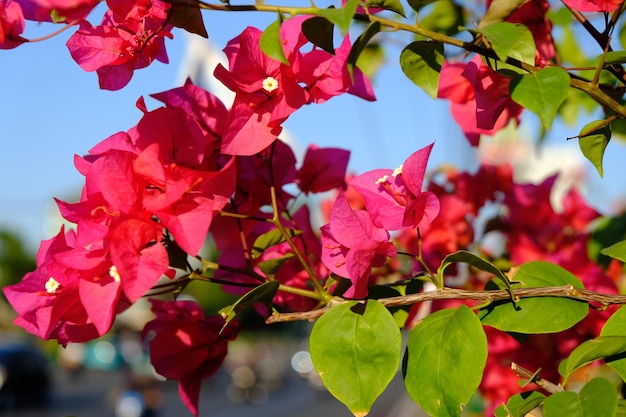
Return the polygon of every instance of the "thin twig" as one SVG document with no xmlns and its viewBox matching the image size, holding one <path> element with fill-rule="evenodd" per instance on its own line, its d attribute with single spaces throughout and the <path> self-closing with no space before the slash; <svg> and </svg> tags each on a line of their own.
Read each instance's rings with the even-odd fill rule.
<svg viewBox="0 0 626 417">
<path fill-rule="evenodd" d="M 403 296 L 385 298 L 376 300 L 387 307 L 410 305 L 426 301 L 451 299 L 462 300 L 475 300 L 485 303 L 503 300 L 511 300 L 511 294 L 506 290 L 489 290 L 485 291 L 444 288 L 438 290 Z M 600 293 L 584 289 L 576 288 L 570 285 L 563 286 L 514 289 L 512 291 L 516 300 L 535 297 L 556 297 L 573 299 L 583 302 L 598 304 L 600 309 L 616 304 L 626 304 L 626 295 Z M 306 320 L 314 320 L 330 309 L 332 307 L 325 307 L 316 310 L 305 312 L 274 314 L 267 319 L 266 323 Z M 346 302 L 354 300 L 345 300 L 338 303 Z M 338 304 L 334 301 L 333 305 Z"/>
</svg>

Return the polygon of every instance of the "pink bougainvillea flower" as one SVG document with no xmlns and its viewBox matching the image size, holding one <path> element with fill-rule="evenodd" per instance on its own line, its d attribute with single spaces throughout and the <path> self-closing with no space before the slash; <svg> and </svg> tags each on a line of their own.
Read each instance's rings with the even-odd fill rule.
<svg viewBox="0 0 626 417">
<path fill-rule="evenodd" d="M 174 302 L 151 299 L 152 310 L 157 317 L 145 325 L 142 336 L 150 340 L 149 345 L 151 362 L 157 372 L 164 377 L 179 381 L 178 391 L 183 402 L 194 416 L 198 417 L 198 403 L 202 380 L 210 377 L 219 369 L 228 351 L 228 341 L 235 339 L 238 328 L 235 323 L 231 322 L 224 328 L 225 320 L 220 316 L 205 316 L 199 305 L 191 301 L 178 301 Z"/>
<path fill-rule="evenodd" d="M 239 36 L 228 42 L 224 50 L 229 62 L 229 69 L 224 68 L 220 63 L 215 70 L 215 76 L 231 90 L 236 92 L 236 97 L 228 117 L 223 138 L 222 151 L 227 154 L 244 155 L 252 155 L 265 148 L 277 138 L 282 129 L 280 125 L 292 113 L 308 101 L 307 93 L 297 82 L 290 68 L 265 55 L 260 48 L 261 30 L 248 26 Z"/>
<path fill-rule="evenodd" d="M 11 49 L 23 44 L 26 40 L 20 36 L 24 32 L 25 25 L 23 13 L 20 4 L 12 0 L 0 0 L 0 49 Z"/>
<path fill-rule="evenodd" d="M 356 177 L 350 183 L 364 198 L 367 210 L 376 226 L 391 230 L 398 230 L 406 227 L 415 228 L 432 221 L 439 213 L 439 201 L 433 193 L 422 190 L 426 167 L 433 144 L 417 151 L 407 158 L 403 165 L 396 170 L 386 169 L 380 169 L 367 172 Z"/>
<path fill-rule="evenodd" d="M 612 12 L 616 10 L 620 7 L 624 0 L 563 0 L 563 3 L 567 6 L 573 9 L 583 12 Z"/>
<path fill-rule="evenodd" d="M 37 5 L 43 9 L 48 11 L 48 17 L 53 17 L 54 22 L 68 22 L 86 18 L 91 11 L 101 0 L 33 0 Z"/>
<path fill-rule="evenodd" d="M 354 69 L 354 78 L 349 73 L 347 60 L 350 50 L 350 40 L 346 37 L 335 55 L 317 48 L 305 53 L 300 51 L 301 47 L 308 42 L 301 31 L 302 22 L 311 16 L 302 16 L 287 20 L 281 27 L 280 34 L 283 45 L 283 51 L 290 65 L 284 64 L 265 55 L 260 48 L 261 30 L 249 26 L 237 37 L 229 42 L 224 50 L 228 58 L 229 68 L 219 65 L 214 72 L 215 76 L 237 94 L 227 120 L 223 137 L 222 148 L 223 153 L 235 155 L 252 155 L 269 146 L 278 136 L 282 130 L 281 124 L 296 110 L 306 104 L 323 102 L 334 96 L 348 92 L 369 100 L 375 99 L 369 80 L 358 69 Z"/>
<path fill-rule="evenodd" d="M 350 298 L 362 298 L 367 295 L 370 275 L 372 267 L 379 267 L 385 264 L 387 257 L 392 257 L 396 255 L 397 249 L 389 240 L 389 233 L 384 228 L 376 226 L 366 210 L 352 210 L 341 190 L 333 205 L 330 216 L 330 222 L 321 228 L 322 236 L 322 261 L 329 270 L 352 281 L 352 285 L 343 296 Z"/>
<path fill-rule="evenodd" d="M 327 191 L 345 185 L 345 178 L 350 152 L 346 150 L 335 148 L 320 148 L 313 144 L 308 147 L 302 166 L 297 173 L 297 179 L 300 190 L 306 193 L 315 193 Z"/>
<path fill-rule="evenodd" d="M 73 59 L 87 72 L 96 71 L 98 76 L 101 89 L 114 90 L 121 89 L 130 82 L 135 69 L 143 68 L 151 64 L 155 59 L 164 63 L 168 62 L 164 44 L 164 37 L 171 37 L 171 25 L 165 24 L 167 4 L 157 0 L 150 3 L 149 9 L 131 7 L 138 15 L 133 18 L 127 17 L 123 20 L 112 11 L 107 11 L 100 26 L 92 26 L 88 21 L 82 21 L 80 28 L 67 42 L 67 46 Z"/>
<path fill-rule="evenodd" d="M 518 121 L 523 108 L 516 103 L 510 98 L 509 89 L 510 79 L 498 74 L 483 63 L 478 55 L 466 64 L 445 62 L 441 70 L 438 97 L 451 100 L 451 112 L 454 119 L 460 126 L 470 144 L 477 147 L 481 134 L 492 135 L 504 127 L 512 120 Z"/>
</svg>

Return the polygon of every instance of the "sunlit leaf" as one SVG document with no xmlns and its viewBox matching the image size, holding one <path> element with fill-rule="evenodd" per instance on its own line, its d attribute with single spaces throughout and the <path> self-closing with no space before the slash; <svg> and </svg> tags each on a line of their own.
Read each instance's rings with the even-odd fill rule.
<svg viewBox="0 0 626 417">
<path fill-rule="evenodd" d="M 507 57 L 513 58 L 530 65 L 535 65 L 535 60 L 536 48 L 532 34 L 528 28 L 521 24 L 515 24 L 507 22 L 497 22 L 480 28 L 479 32 L 486 37 L 494 51 L 500 60 L 505 61 Z"/>
<path fill-rule="evenodd" d="M 336 25 L 344 36 L 347 34 L 358 5 L 359 0 L 348 0 L 342 8 L 331 8 L 321 9 L 317 11 L 318 15 L 324 17 L 332 23 Z"/>
<path fill-rule="evenodd" d="M 244 308 L 257 303 L 271 304 L 272 301 L 278 290 L 280 283 L 277 281 L 268 281 L 256 287 L 237 300 L 234 304 L 221 309 L 218 313 L 225 319 L 225 323 L 222 329 L 226 328 L 230 321 L 232 321 Z"/>
<path fill-rule="evenodd" d="M 398 0 L 366 0 L 367 7 L 372 7 L 381 8 L 387 10 L 392 11 L 402 16 L 402 17 L 406 17 L 406 15 L 402 3 Z"/>
<path fill-rule="evenodd" d="M 555 393 L 545 399 L 543 409 L 543 417 L 560 417 L 564 416 L 573 417 L 594 417 L 605 416 L 610 417 L 614 416 L 617 406 L 617 393 L 612 383 L 608 380 L 604 378 L 594 378 L 585 384 L 579 393 L 567 391 Z"/>
<path fill-rule="evenodd" d="M 609 247 L 602 250 L 601 251 L 602 254 L 621 261 L 626 263 L 626 240 L 619 242 L 614 244 Z"/>
<path fill-rule="evenodd" d="M 527 334 L 550 333 L 562 331 L 571 327 L 584 318 L 588 312 L 588 303 L 561 297 L 534 297 L 521 299 L 514 303 L 510 300 L 505 300 L 492 303 L 479 311 L 478 315 L 484 325 L 488 325 L 503 331 Z M 516 288 L 533 288 L 570 285 L 576 288 L 583 288 L 582 284 L 578 278 L 560 266 L 547 262 L 535 261 L 521 265 L 515 274 L 511 288 L 514 294 Z"/>
<path fill-rule="evenodd" d="M 257 259 L 264 251 L 273 246 L 282 243 L 286 241 L 285 237 L 280 230 L 276 229 L 272 229 L 256 238 L 251 251 L 253 259 Z M 296 236 L 301 233 L 299 230 L 287 229 L 287 233 L 292 237 Z"/>
<path fill-rule="evenodd" d="M 586 341 L 576 347 L 565 360 L 560 363 L 558 369 L 560 373 L 566 380 L 573 371 L 583 366 L 599 359 L 603 359 L 608 357 L 613 356 L 626 352 L 626 336 L 602 336 Z"/>
<path fill-rule="evenodd" d="M 478 256 L 468 251 L 461 250 L 454 253 L 447 255 L 442 262 L 438 270 L 438 283 L 443 285 L 444 273 L 448 266 L 454 263 L 466 263 L 478 269 L 492 274 L 497 277 L 504 288 L 511 288 L 511 283 L 508 277 L 498 268 L 489 262 Z"/>
<path fill-rule="evenodd" d="M 493 0 L 479 24 L 479 28 L 483 28 L 497 22 L 503 22 L 526 1 L 524 0 Z"/>
<path fill-rule="evenodd" d="M 603 158 L 605 150 L 611 138 L 611 130 L 609 125 L 601 126 L 604 121 L 594 121 L 584 126 L 580 132 L 579 143 L 580 148 L 583 154 L 596 168 L 600 176 L 603 177 Z M 593 129 L 598 126 L 600 126 L 598 129 Z"/>
<path fill-rule="evenodd" d="M 357 302 L 344 303 L 333 307 L 318 319 L 310 333 L 310 352 L 313 363 L 327 389 L 357 417 L 365 416 L 378 396 L 383 392 L 398 370 L 401 351 L 401 333 L 390 312 L 376 300 L 368 300 L 365 304 Z"/>
<path fill-rule="evenodd" d="M 267 56 L 288 65 L 289 63 L 284 53 L 283 46 L 280 36 L 280 27 L 283 20 L 279 14 L 279 18 L 268 26 L 263 32 L 260 39 L 261 49 Z"/>
<path fill-rule="evenodd" d="M 500 405 L 494 412 L 495 417 L 524 417 L 529 412 L 543 403 L 545 399 L 545 395 L 537 391 L 527 391 L 522 393 L 516 394 L 509 398 L 506 404 Z"/>
<path fill-rule="evenodd" d="M 379 22 L 375 22 L 368 25 L 366 29 L 357 39 L 354 43 L 351 49 L 348 59 L 348 68 L 352 76 L 354 68 L 359 57 L 373 36 L 380 32 L 382 26 Z"/>
<path fill-rule="evenodd" d="M 566 71 L 558 67 L 547 67 L 533 74 L 528 74 L 515 77 L 510 84 L 511 98 L 517 103 L 538 115 L 545 129 L 550 129 L 559 108 L 565 100 L 567 96 L 570 84 L 570 77 Z"/>
<path fill-rule="evenodd" d="M 433 98 L 437 98 L 439 77 L 444 58 L 444 47 L 442 43 L 430 41 L 416 41 L 405 47 L 400 56 L 400 62 L 402 70 L 406 76 L 429 95 Z"/>
<path fill-rule="evenodd" d="M 474 313 L 467 306 L 463 305 L 458 308 L 440 310 L 428 316 L 411 331 L 407 342 L 405 384 L 410 397 L 425 411 L 431 416 L 440 417 L 460 416 L 465 406 L 469 402 L 480 383 L 487 356 L 487 340 L 482 325 Z"/>
<path fill-rule="evenodd" d="M 626 306 L 621 306 L 605 323 L 600 334 L 601 337 L 617 336 L 626 336 Z M 612 357 L 606 358 L 606 364 L 610 367 L 626 382 L 626 354 L 622 353 Z"/>
</svg>

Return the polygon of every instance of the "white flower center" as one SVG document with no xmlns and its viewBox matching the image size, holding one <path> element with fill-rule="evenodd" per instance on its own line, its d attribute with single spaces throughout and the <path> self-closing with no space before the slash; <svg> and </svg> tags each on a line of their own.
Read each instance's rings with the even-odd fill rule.
<svg viewBox="0 0 626 417">
<path fill-rule="evenodd" d="M 384 184 L 388 182 L 388 175 L 385 175 L 376 180 L 375 184 Z"/>
<path fill-rule="evenodd" d="M 118 270 L 116 266 L 114 265 L 112 265 L 109 270 L 109 274 L 116 282 L 120 282 L 121 280 L 121 278 Z"/>
<path fill-rule="evenodd" d="M 49 277 L 49 278 L 45 284 L 45 288 L 47 293 L 55 293 L 61 286 L 61 284 L 52 277 Z"/>
<path fill-rule="evenodd" d="M 264 79 L 262 83 L 263 89 L 270 93 L 278 88 L 278 80 L 270 76 L 268 76 L 268 77 Z"/>
<path fill-rule="evenodd" d="M 403 165 L 401 165 L 393 171 L 392 176 L 395 177 L 402 174 L 402 171 Z"/>
</svg>

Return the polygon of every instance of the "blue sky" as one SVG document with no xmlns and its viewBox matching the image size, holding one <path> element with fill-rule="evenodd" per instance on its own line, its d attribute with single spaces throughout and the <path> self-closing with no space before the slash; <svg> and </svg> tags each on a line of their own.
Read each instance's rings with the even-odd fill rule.
<svg viewBox="0 0 626 417">
<path fill-rule="evenodd" d="M 24 45 L 12 50 L 0 51 L 0 143 L 2 147 L 0 154 L 0 227 L 8 227 L 23 234 L 31 248 L 35 248 L 41 239 L 50 237 L 52 232 L 43 230 L 46 211 L 53 203 L 52 196 L 73 201 L 82 187 L 82 178 L 73 167 L 74 154 L 84 154 L 99 141 L 120 130 L 126 130 L 137 123 L 142 114 L 134 107 L 137 98 L 178 86 L 181 81 L 180 67 L 185 51 L 185 35 L 179 30 L 174 31 L 174 40 L 165 41 L 171 64 L 166 65 L 156 62 L 149 67 L 136 72 L 130 84 L 122 90 L 114 92 L 98 90 L 96 73 L 84 73 L 72 60 L 64 44 L 71 34 L 72 30 L 47 41 Z M 307 106 L 291 116 L 285 126 L 304 150 L 308 143 L 346 148 L 352 151 L 350 169 L 357 172 L 378 168 L 394 168 L 404 161 L 410 153 L 432 142 L 436 141 L 430 168 L 444 161 L 468 167 L 474 159 L 474 151 L 467 144 L 448 114 L 448 104 L 431 100 L 401 73 L 395 52 L 386 57 L 389 62 L 376 79 L 378 102 L 369 103 L 351 96 L 336 97 L 324 104 Z M 204 18 L 212 41 L 221 48 L 247 25 L 256 25 L 262 28 L 271 22 L 274 16 L 267 14 L 204 12 Z M 621 171 L 624 158 L 624 146 L 611 142 L 605 165 L 605 181 L 598 184 L 603 204 L 619 194 L 624 195 L 624 177 Z M 35 37 L 55 31 L 52 26 L 28 23 L 26 37 Z M 579 149 L 575 141 L 565 142 L 564 137 L 573 136 L 577 132 L 560 129 L 554 136 L 567 148 Z M 591 177 L 598 176 L 590 169 Z"/>
</svg>

